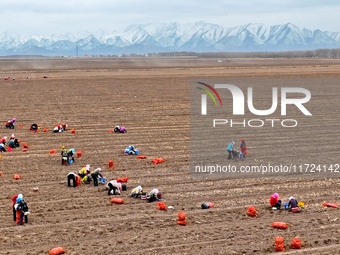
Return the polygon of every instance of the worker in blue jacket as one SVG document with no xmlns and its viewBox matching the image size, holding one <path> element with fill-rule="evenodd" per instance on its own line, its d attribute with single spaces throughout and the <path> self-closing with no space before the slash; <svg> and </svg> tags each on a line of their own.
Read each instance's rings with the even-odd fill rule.
<svg viewBox="0 0 340 255">
<path fill-rule="evenodd" d="M 233 140 L 231 143 L 230 142 L 227 148 L 228 154 L 228 160 L 233 159 L 234 149 L 233 147 L 235 143 Z"/>
</svg>

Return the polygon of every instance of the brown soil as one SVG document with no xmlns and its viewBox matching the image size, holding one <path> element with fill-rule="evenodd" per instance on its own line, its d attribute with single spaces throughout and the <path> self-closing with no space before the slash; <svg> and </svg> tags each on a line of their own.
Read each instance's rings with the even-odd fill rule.
<svg viewBox="0 0 340 255">
<path fill-rule="evenodd" d="M 3 124 L 13 117 L 17 118 L 14 135 L 30 146 L 27 152 L 22 152 L 21 147 L 9 153 L 1 153 L 0 166 L 2 173 L 0 177 L 0 254 L 47 254 L 53 247 L 62 246 L 70 254 L 266 254 L 274 252 L 274 236 L 284 236 L 287 254 L 295 252 L 289 247 L 294 237 L 302 239 L 303 249 L 297 254 L 340 254 L 340 235 L 339 210 L 322 206 L 323 201 L 339 203 L 339 178 L 327 179 L 304 178 L 288 180 L 276 179 L 222 179 L 200 180 L 190 178 L 189 169 L 190 122 L 189 86 L 191 77 L 229 77 L 233 78 L 252 77 L 279 77 L 293 79 L 297 78 L 340 79 L 340 60 L 270 59 L 231 59 L 220 64 L 214 59 L 104 59 L 57 59 L 0 59 L 0 77 L 12 76 L 17 80 L 0 80 L 1 108 L 0 116 L 1 136 L 11 136 L 12 130 L 5 129 Z M 128 192 L 123 193 L 124 205 L 110 204 L 110 199 L 103 186 L 84 185 L 76 188 L 68 188 L 66 184 L 67 172 L 79 170 L 84 164 L 91 164 L 91 169 L 102 167 L 104 175 L 108 178 L 129 177 Z M 165 205 L 173 205 L 175 210 L 159 211 L 156 205 L 129 197 L 129 191 L 140 183 L 147 192 L 155 186 L 163 191 Z M 277 191 L 284 201 L 293 195 L 306 204 L 304 211 L 299 214 L 292 214 L 285 211 L 273 211 L 268 205 L 269 196 Z M 302 150 L 301 157 L 308 157 L 312 152 L 315 158 L 333 153 L 332 160 L 338 160 L 339 144 L 337 126 L 328 125 L 325 133 L 320 125 L 316 125 L 319 131 L 313 142 L 316 149 L 323 136 L 331 140 L 335 137 L 333 147 L 325 154 Z M 22 226 L 16 226 L 12 220 L 11 197 L 22 192 L 30 208 L 29 223 Z M 82 151 L 83 156 L 70 166 L 61 166 L 59 152 L 62 145 Z M 138 159 L 123 154 L 124 147 L 133 143 L 147 159 Z M 59 134 L 52 133 L 53 126 L 61 122 L 69 123 L 69 130 Z M 187 226 L 176 225 L 177 215 L 181 210 L 187 214 Z M 313 110 L 323 103 L 322 93 L 316 93 L 310 105 Z M 125 134 L 115 134 L 107 132 L 116 125 L 123 125 L 129 131 Z M 285 221 L 290 227 L 286 230 L 272 229 L 272 221 Z M 50 132 L 30 133 L 29 126 L 33 123 L 37 123 Z M 256 218 L 247 217 L 246 210 L 249 206 L 255 206 L 259 212 Z M 215 204 L 215 208 L 203 210 L 199 207 L 205 200 Z M 334 107 L 331 117 L 321 116 L 324 123 L 337 116 L 339 108 Z M 154 165 L 151 160 L 156 157 L 164 157 L 165 163 Z M 255 151 L 257 142 L 254 137 L 254 145 L 249 145 L 249 158 Z M 273 150 L 268 141 L 263 149 L 268 153 Z M 114 160 L 115 169 L 108 169 L 108 160 Z M 15 173 L 22 177 L 19 181 L 12 180 Z M 331 100 L 337 95 L 328 91 Z M 270 132 L 268 139 L 275 136 L 275 132 Z M 71 135 L 70 128 L 75 128 L 76 133 Z M 58 154 L 48 154 L 54 148 Z M 305 139 L 312 138 L 305 132 Z M 39 192 L 32 192 L 37 185 Z"/>
</svg>

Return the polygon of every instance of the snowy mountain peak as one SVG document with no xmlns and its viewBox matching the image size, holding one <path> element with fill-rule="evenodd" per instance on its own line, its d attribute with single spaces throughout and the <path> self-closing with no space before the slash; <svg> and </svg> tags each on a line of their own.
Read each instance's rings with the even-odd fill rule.
<svg viewBox="0 0 340 255">
<path fill-rule="evenodd" d="M 304 50 L 320 48 L 337 48 L 340 44 L 340 33 L 317 30 L 310 30 L 306 28 L 300 28 L 291 23 L 269 26 L 263 24 L 251 23 L 235 27 L 226 28 L 215 24 L 198 21 L 198 22 L 185 24 L 175 23 L 151 23 L 131 25 L 126 28 L 123 32 L 114 31 L 110 32 L 99 30 L 94 32 L 82 31 L 72 34 L 68 33 L 61 35 L 56 34 L 23 36 L 17 34 L 5 32 L 0 34 L 0 55 L 75 55 L 75 47 L 77 47 L 79 54 L 96 54 L 109 55 L 127 53 L 136 53 L 143 54 L 151 52 L 171 52 L 175 49 L 177 51 L 211 52 L 222 51 L 273 51 L 296 50 Z"/>
</svg>

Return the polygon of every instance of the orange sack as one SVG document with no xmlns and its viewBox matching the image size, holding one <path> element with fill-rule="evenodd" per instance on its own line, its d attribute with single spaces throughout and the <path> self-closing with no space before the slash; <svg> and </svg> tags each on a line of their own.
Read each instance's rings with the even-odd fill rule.
<svg viewBox="0 0 340 255">
<path fill-rule="evenodd" d="M 251 217 L 255 217 L 257 215 L 256 210 L 256 208 L 254 207 L 249 207 L 247 210 L 249 216 Z"/>
<path fill-rule="evenodd" d="M 275 228 L 286 229 L 288 228 L 288 225 L 286 223 L 282 222 L 273 222 L 272 226 Z"/>
<path fill-rule="evenodd" d="M 182 225 L 186 225 L 186 217 L 184 212 L 180 212 L 179 214 L 178 212 L 178 220 L 177 224 Z"/>
<path fill-rule="evenodd" d="M 333 203 L 323 203 L 322 205 L 330 207 L 336 208 L 339 206 L 337 204 Z"/>
<path fill-rule="evenodd" d="M 111 160 L 109 160 L 108 165 L 109 163 L 109 168 L 113 168 L 114 166 L 114 162 Z"/>
<path fill-rule="evenodd" d="M 77 176 L 76 181 L 76 186 L 81 186 L 81 177 L 79 176 Z"/>
<path fill-rule="evenodd" d="M 157 202 L 156 205 L 157 203 L 158 207 L 157 209 L 160 210 L 167 210 L 167 209 L 164 203 Z"/>
<path fill-rule="evenodd" d="M 49 253 L 49 255 L 55 255 L 64 254 L 65 252 L 65 250 L 61 247 L 56 247 L 58 248 L 53 248 Z"/>
<path fill-rule="evenodd" d="M 153 163 L 156 164 L 161 163 L 166 161 L 162 158 L 155 158 L 154 160 L 153 158 Z"/>
<path fill-rule="evenodd" d="M 124 203 L 123 199 L 117 198 L 112 198 L 110 202 L 112 203 L 119 204 L 123 204 Z"/>
<path fill-rule="evenodd" d="M 82 157 L 82 153 L 79 149 L 79 151 L 77 151 L 77 158 L 81 158 Z"/>
<path fill-rule="evenodd" d="M 128 181 L 128 177 L 124 177 L 126 178 L 118 178 L 115 180 L 119 183 L 127 182 Z"/>
<path fill-rule="evenodd" d="M 284 252 L 285 250 L 284 245 L 284 241 L 283 237 L 275 237 L 275 249 L 276 251 L 280 251 Z"/>
<path fill-rule="evenodd" d="M 28 148 L 28 145 L 27 144 L 23 142 L 22 144 L 24 148 Z"/>
<path fill-rule="evenodd" d="M 295 237 L 292 242 L 291 248 L 294 249 L 301 249 L 301 241 L 297 238 Z"/>
<path fill-rule="evenodd" d="M 214 204 L 210 203 L 212 202 L 207 202 L 207 204 L 208 204 L 210 208 L 215 207 Z"/>
<path fill-rule="evenodd" d="M 21 178 L 19 174 L 16 174 L 12 177 L 16 180 L 19 180 Z"/>
</svg>

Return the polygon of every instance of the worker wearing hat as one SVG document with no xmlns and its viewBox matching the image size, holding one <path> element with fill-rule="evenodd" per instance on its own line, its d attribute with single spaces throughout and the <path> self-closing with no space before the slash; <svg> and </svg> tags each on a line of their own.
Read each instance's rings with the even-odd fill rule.
<svg viewBox="0 0 340 255">
<path fill-rule="evenodd" d="M 234 149 L 233 147 L 235 143 L 233 140 L 231 143 L 230 142 L 227 148 L 228 154 L 228 160 L 235 158 L 233 156 Z"/>
<path fill-rule="evenodd" d="M 278 193 L 274 193 L 270 198 L 270 203 L 272 207 L 272 209 L 280 209 L 281 207 L 281 200 L 279 200 L 279 196 Z"/>
<path fill-rule="evenodd" d="M 62 159 L 62 165 L 66 164 L 66 162 L 68 158 L 68 154 L 66 148 L 65 150 L 65 146 L 61 146 L 63 147 L 60 149 L 62 149 L 61 153 Z"/>
<path fill-rule="evenodd" d="M 90 173 L 90 166 L 89 164 L 80 169 L 78 173 L 81 178 L 83 178 Z"/>
</svg>

